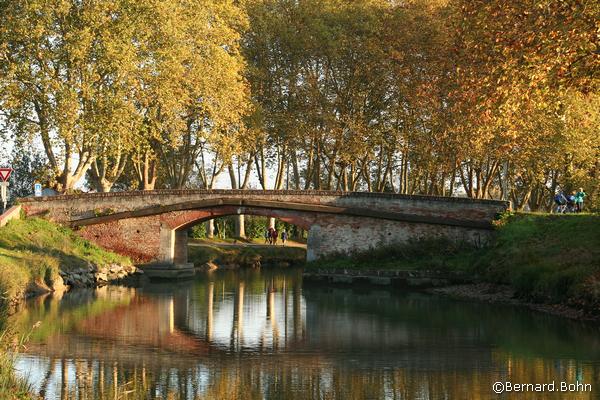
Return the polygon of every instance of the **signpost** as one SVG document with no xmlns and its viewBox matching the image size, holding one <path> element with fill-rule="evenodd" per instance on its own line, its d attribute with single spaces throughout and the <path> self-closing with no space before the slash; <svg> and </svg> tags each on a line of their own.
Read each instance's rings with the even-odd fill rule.
<svg viewBox="0 0 600 400">
<path fill-rule="evenodd" d="M 34 196 L 37 197 L 41 197 L 42 195 L 42 185 L 39 183 L 35 183 L 34 186 Z"/>
<path fill-rule="evenodd" d="M 10 177 L 12 172 L 12 168 L 0 168 L 0 181 L 1 197 L 3 204 L 3 213 L 6 209 L 6 206 L 8 198 L 8 181 Z"/>
</svg>

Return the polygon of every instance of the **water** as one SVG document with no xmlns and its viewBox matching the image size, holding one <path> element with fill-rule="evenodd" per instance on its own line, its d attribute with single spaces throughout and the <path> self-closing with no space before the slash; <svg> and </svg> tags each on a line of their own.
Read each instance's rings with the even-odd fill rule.
<svg viewBox="0 0 600 400">
<path fill-rule="evenodd" d="M 545 398 L 600 399 L 600 331 L 597 326 L 569 321 L 513 307 L 452 300 L 422 293 L 367 287 L 328 287 L 303 284 L 300 270 L 264 270 L 260 271 L 216 272 L 186 283 L 147 284 L 139 288 L 107 287 L 96 290 L 75 290 L 63 295 L 34 299 L 9 322 L 24 333 L 36 322 L 41 321 L 40 327 L 32 331 L 26 352 L 18 356 L 18 373 L 28 379 L 34 391 L 47 399 L 448 399 Z M 513 393 L 500 397 L 492 391 L 493 382 L 532 383 L 573 383 L 578 380 L 591 386 L 592 392 Z"/>
</svg>

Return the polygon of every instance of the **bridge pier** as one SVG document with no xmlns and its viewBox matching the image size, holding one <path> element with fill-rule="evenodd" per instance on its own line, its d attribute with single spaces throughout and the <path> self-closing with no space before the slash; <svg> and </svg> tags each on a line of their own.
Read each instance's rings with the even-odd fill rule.
<svg viewBox="0 0 600 400">
<path fill-rule="evenodd" d="M 173 263 L 177 265 L 182 264 L 187 264 L 188 260 L 188 234 L 187 229 L 182 229 L 180 230 L 176 230 L 175 233 L 174 258 Z"/>
<path fill-rule="evenodd" d="M 159 262 L 178 265 L 187 263 L 188 241 L 187 229 L 173 229 L 161 222 L 159 237 Z"/>
<path fill-rule="evenodd" d="M 159 233 L 159 248 L 158 261 L 166 263 L 174 263 L 175 245 L 175 230 L 171 228 L 165 223 L 161 223 Z"/>
</svg>

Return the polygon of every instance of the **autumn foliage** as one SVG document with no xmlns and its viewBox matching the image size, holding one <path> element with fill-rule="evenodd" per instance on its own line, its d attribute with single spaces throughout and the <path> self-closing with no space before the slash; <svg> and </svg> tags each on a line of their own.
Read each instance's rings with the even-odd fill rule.
<svg viewBox="0 0 600 400">
<path fill-rule="evenodd" d="M 232 188 L 246 188 L 254 183 L 265 189 L 302 189 L 387 191 L 405 194 L 450 195 L 510 199 L 518 209 L 550 210 L 554 191 L 584 188 L 596 209 L 600 192 L 600 7 L 596 2 L 573 0 L 351 0 L 229 0 L 77 2 L 72 0 L 0 2 L 0 123 L 19 146 L 43 145 L 52 177 L 48 183 L 61 191 L 71 191 L 83 178 L 96 190 L 171 188 L 212 188 L 221 173 L 228 172 Z"/>
</svg>

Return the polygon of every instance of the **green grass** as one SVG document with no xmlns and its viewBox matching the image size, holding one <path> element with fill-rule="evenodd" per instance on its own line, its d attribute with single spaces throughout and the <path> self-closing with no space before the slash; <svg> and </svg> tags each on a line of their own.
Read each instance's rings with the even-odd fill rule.
<svg viewBox="0 0 600 400">
<path fill-rule="evenodd" d="M 24 295 L 34 283 L 39 287 L 50 287 L 57 278 L 59 270 L 77 269 L 92 263 L 99 266 L 114 263 L 125 265 L 131 264 L 129 259 L 107 251 L 79 237 L 69 229 L 41 219 L 30 218 L 10 221 L 5 227 L 0 228 L 0 288 L 2 295 L 0 302 L 0 399 L 21 400 L 28 400 L 33 398 L 30 393 L 30 388 L 26 381 L 17 377 L 14 372 L 15 357 L 23 348 L 28 340 L 46 336 L 50 330 L 65 326 L 58 324 L 32 324 L 31 320 L 17 325 L 13 320 L 8 331 L 6 325 L 6 316 L 7 300 L 16 300 Z M 80 311 L 86 315 L 93 314 L 95 310 L 88 307 Z M 29 331 L 26 335 L 17 335 L 15 331 L 24 332 Z"/>
<path fill-rule="evenodd" d="M 305 269 L 309 271 L 313 270 L 328 269 L 326 270 L 345 269 L 358 270 L 362 269 L 379 270 L 468 270 L 471 263 L 478 255 L 478 250 L 468 243 L 456 243 L 443 239 L 419 239 L 396 245 L 377 248 L 363 252 L 350 255 L 336 254 L 307 264 Z"/>
<path fill-rule="evenodd" d="M 532 301 L 568 304 L 591 310 L 597 310 L 600 305 L 600 215 L 580 214 L 559 215 L 519 213 L 507 215 L 497 222 L 497 229 L 493 242 L 490 246 L 478 249 L 468 243 L 454 244 L 442 239 L 416 241 L 345 257 L 340 255 L 308 264 L 306 270 L 329 269 L 389 269 L 412 270 L 419 269 L 461 271 L 473 274 L 482 281 L 512 285 L 519 297 Z"/>
<path fill-rule="evenodd" d="M 0 290 L 4 299 L 15 299 L 21 297 L 33 283 L 43 287 L 51 285 L 58 276 L 59 270 L 66 270 L 84 267 L 91 263 L 97 265 L 103 265 L 114 263 L 125 265 L 131 264 L 129 259 L 107 251 L 79 237 L 69 229 L 39 218 L 29 218 L 11 221 L 4 227 L 0 228 Z"/>
<path fill-rule="evenodd" d="M 1 304 L 0 309 L 0 399 L 15 400 L 29 400 L 33 398 L 30 393 L 30 386 L 25 380 L 16 376 L 14 369 L 15 359 L 19 351 L 23 349 L 31 334 L 38 324 L 28 327 L 29 333 L 18 336 L 13 332 L 6 329 L 7 310 L 5 306 Z"/>
<path fill-rule="evenodd" d="M 188 260 L 198 266 L 208 262 L 213 262 L 217 264 L 231 264 L 250 265 L 259 260 L 262 264 L 269 263 L 274 263 L 283 261 L 295 263 L 303 263 L 306 258 L 306 249 L 298 247 L 271 246 L 257 247 L 229 246 L 220 246 L 217 244 L 206 244 L 202 246 L 189 246 Z"/>
<path fill-rule="evenodd" d="M 10 400 L 19 400 L 32 399 L 30 392 L 30 388 L 28 384 L 25 380 L 20 378 L 15 375 L 14 367 L 15 357 L 19 348 L 23 346 L 23 339 L 12 340 L 5 332 L 0 335 L 0 398 Z"/>
<path fill-rule="evenodd" d="M 538 302 L 565 302 L 589 309 L 596 308 L 600 303 L 600 216 L 588 214 L 553 215 L 543 214 L 515 214 L 507 216 L 500 221 L 497 236 L 493 246 L 485 251 L 473 266 L 475 271 L 479 273 L 488 281 L 509 284 L 516 290 L 518 295 Z"/>
</svg>

